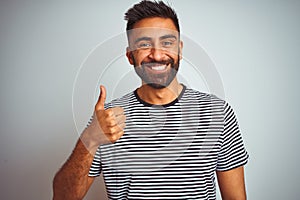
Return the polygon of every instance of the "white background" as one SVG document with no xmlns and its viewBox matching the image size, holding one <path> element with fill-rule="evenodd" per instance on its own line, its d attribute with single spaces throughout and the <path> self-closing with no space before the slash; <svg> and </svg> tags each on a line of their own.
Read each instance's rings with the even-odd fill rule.
<svg viewBox="0 0 300 200">
<path fill-rule="evenodd" d="M 0 85 L 1 95 L 0 114 L 0 169 L 1 185 L 0 189 L 1 199 L 52 199 L 52 180 L 55 173 L 72 151 L 78 136 L 72 113 L 72 92 L 77 72 L 84 60 L 98 44 L 125 30 L 124 12 L 138 1 L 63 1 L 5 0 L 0 2 Z M 251 159 L 246 167 L 246 179 L 248 198 L 258 200 L 273 199 L 271 200 L 296 199 L 300 196 L 300 186 L 298 145 L 299 139 L 299 92 L 300 22 L 300 1 L 239 1 L 169 0 L 179 15 L 182 33 L 200 45 L 214 62 L 223 82 L 225 98 L 233 107 L 237 114 L 245 143 Z M 104 199 L 102 180 L 98 178 L 85 199 Z M 93 108 L 87 105 L 86 112 Z"/>
</svg>

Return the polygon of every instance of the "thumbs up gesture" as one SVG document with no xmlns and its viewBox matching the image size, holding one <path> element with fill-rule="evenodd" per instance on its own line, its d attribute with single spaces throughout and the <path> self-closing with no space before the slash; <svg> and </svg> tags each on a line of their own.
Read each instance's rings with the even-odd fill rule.
<svg viewBox="0 0 300 200">
<path fill-rule="evenodd" d="M 119 107 L 115 107 L 107 109 L 104 108 L 105 101 L 106 97 L 106 90 L 104 86 L 100 86 L 100 92 L 99 98 L 95 106 L 94 115 L 90 124 L 82 133 L 80 137 L 80 141 L 84 144 L 85 148 L 93 155 L 94 155 L 99 146 L 104 144 L 113 143 L 120 139 L 124 133 L 125 123 L 126 118 L 123 108 Z"/>
<path fill-rule="evenodd" d="M 124 132 L 126 116 L 125 117 L 123 108 L 119 107 L 115 107 L 107 109 L 104 108 L 104 106 L 106 98 L 106 90 L 104 86 L 100 86 L 100 89 L 101 93 L 100 93 L 98 101 L 95 106 L 95 115 L 96 119 L 100 129 L 101 134 L 100 137 L 101 137 L 105 136 L 106 137 L 101 139 L 102 143 L 113 143 L 120 139 Z"/>
</svg>

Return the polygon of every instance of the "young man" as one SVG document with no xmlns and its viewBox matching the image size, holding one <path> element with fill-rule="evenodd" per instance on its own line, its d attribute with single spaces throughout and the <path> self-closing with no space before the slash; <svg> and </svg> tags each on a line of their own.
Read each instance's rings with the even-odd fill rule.
<svg viewBox="0 0 300 200">
<path fill-rule="evenodd" d="M 243 166 L 247 163 L 248 156 L 243 144 L 234 112 L 226 102 L 214 96 L 193 90 L 178 82 L 176 76 L 179 66 L 183 44 L 180 40 L 180 31 L 176 12 L 162 2 L 143 1 L 131 7 L 125 15 L 127 22 L 128 47 L 126 55 L 129 61 L 142 81 L 142 85 L 133 92 L 126 95 L 105 105 L 106 91 L 104 87 L 100 87 L 101 92 L 97 103 L 92 121 L 81 135 L 70 157 L 56 175 L 54 179 L 54 199 L 82 199 L 88 190 L 95 177 L 103 173 L 109 199 L 216 199 L 215 176 L 216 172 L 221 193 L 223 199 L 246 199 Z"/>
</svg>

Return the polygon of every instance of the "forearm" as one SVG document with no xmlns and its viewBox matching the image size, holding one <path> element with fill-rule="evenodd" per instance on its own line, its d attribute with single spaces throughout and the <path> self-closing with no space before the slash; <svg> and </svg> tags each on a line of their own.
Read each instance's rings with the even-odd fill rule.
<svg viewBox="0 0 300 200">
<path fill-rule="evenodd" d="M 54 178 L 53 185 L 53 200 L 68 199 L 82 199 L 86 193 L 92 182 L 92 178 L 88 177 L 89 169 L 93 160 L 94 155 L 89 151 L 83 143 L 81 139 L 79 139 L 72 153 L 69 158 L 62 167 L 57 173 Z"/>
<path fill-rule="evenodd" d="M 105 110 L 104 105 L 106 94 L 105 88 L 101 85 L 101 91 L 99 99 L 95 107 L 94 115 L 91 123 L 82 133 L 71 155 L 61 169 L 56 174 L 53 182 L 54 200 L 73 200 L 82 199 L 85 195 L 93 181 L 94 178 L 88 176 L 89 170 L 96 152 L 99 146 L 104 144 L 113 143 L 119 139 L 123 135 L 124 131 L 126 117 L 123 108 L 119 107 L 115 107 Z"/>
</svg>

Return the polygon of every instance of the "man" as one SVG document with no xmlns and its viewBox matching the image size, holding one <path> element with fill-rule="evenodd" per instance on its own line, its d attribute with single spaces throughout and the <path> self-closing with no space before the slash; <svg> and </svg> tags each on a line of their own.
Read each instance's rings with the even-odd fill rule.
<svg viewBox="0 0 300 200">
<path fill-rule="evenodd" d="M 216 172 L 221 193 L 223 199 L 246 199 L 243 165 L 247 162 L 248 156 L 243 144 L 234 112 L 226 102 L 214 96 L 193 90 L 178 82 L 176 76 L 182 56 L 183 43 L 180 39 L 180 31 L 177 16 L 173 9 L 161 2 L 141 1 L 126 12 L 128 44 L 126 55 L 129 61 L 142 81 L 142 86 L 132 92 L 105 105 L 106 91 L 104 87 L 100 86 L 101 91 L 91 122 L 81 135 L 70 157 L 56 175 L 54 179 L 54 199 L 82 199 L 91 185 L 95 177 L 103 173 L 109 199 L 216 199 L 215 176 Z"/>
</svg>

